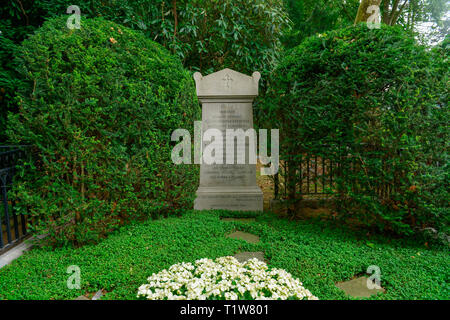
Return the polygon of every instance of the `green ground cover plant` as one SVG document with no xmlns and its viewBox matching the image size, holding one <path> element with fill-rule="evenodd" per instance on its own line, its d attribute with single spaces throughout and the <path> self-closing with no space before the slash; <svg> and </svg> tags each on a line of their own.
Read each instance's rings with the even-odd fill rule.
<svg viewBox="0 0 450 320">
<path fill-rule="evenodd" d="M 101 18 L 82 19 L 82 29 L 70 29 L 66 27 L 66 17 L 60 17 L 46 22 L 36 33 L 24 41 L 16 58 L 25 84 L 17 94 L 18 112 L 9 116 L 7 135 L 14 144 L 27 144 L 35 146 L 36 161 L 19 168 L 21 179 L 16 183 L 12 198 L 17 200 L 17 211 L 26 213 L 33 222 L 33 231 L 50 234 L 46 241 L 54 245 L 72 244 L 77 245 L 97 241 L 122 224 L 130 220 L 175 212 L 181 208 L 192 204 L 195 184 L 198 179 L 198 168 L 194 166 L 174 166 L 170 158 L 171 146 L 170 137 L 175 128 L 193 128 L 193 121 L 200 118 L 200 109 L 196 96 L 192 76 L 183 67 L 180 61 L 162 46 L 148 39 L 142 34 Z"/>
<path fill-rule="evenodd" d="M 53 250 L 37 247 L 0 270 L 0 299 L 73 299 L 80 295 L 103 289 L 107 291 L 103 299 L 136 299 L 137 289 L 150 276 L 179 262 L 191 262 L 206 257 L 211 259 L 235 254 L 240 251 L 264 251 L 270 267 L 284 269 L 302 282 L 318 299 L 348 299 L 344 292 L 337 288 L 334 284 L 364 273 L 371 264 L 381 268 L 381 284 L 387 292 L 369 299 L 448 299 L 450 292 L 449 280 L 450 274 L 448 249 L 444 247 L 426 247 L 423 242 L 374 236 L 370 238 L 363 232 L 352 231 L 342 226 L 336 226 L 316 221 L 288 221 L 270 213 L 254 214 L 256 222 L 228 222 L 221 220 L 221 212 L 213 211 L 194 212 L 188 210 L 180 218 L 172 217 L 131 224 L 114 233 L 97 245 L 89 245 L 79 248 L 61 248 Z M 68 290 L 66 283 L 69 276 L 66 272 L 70 265 L 78 265 L 81 270 L 81 290 Z M 242 240 L 230 239 L 225 236 L 235 230 L 250 232 L 260 236 L 260 243 L 250 244 Z"/>
</svg>

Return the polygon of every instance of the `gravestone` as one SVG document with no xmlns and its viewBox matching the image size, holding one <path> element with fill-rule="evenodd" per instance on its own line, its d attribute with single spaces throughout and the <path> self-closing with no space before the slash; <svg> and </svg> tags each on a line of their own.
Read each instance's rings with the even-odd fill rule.
<svg viewBox="0 0 450 320">
<path fill-rule="evenodd" d="M 241 263 L 243 263 L 251 259 L 255 258 L 262 262 L 266 262 L 264 258 L 264 252 L 260 252 L 262 251 L 258 252 L 241 252 L 234 255 L 235 258 Z"/>
<path fill-rule="evenodd" d="M 259 72 L 254 72 L 252 76 L 248 76 L 230 69 L 225 69 L 204 77 L 198 72 L 194 74 L 196 85 L 197 95 L 202 105 L 202 132 L 211 129 L 219 129 L 223 134 L 223 164 L 211 164 L 201 163 L 200 172 L 200 184 L 196 194 L 194 209 L 198 210 L 217 209 L 224 209 L 238 211 L 263 211 L 263 193 L 256 183 L 256 164 L 250 163 L 249 150 L 249 139 L 245 138 L 245 150 L 236 146 L 237 138 L 234 142 L 234 164 L 226 164 L 226 144 L 231 142 L 226 140 L 226 129 L 241 129 L 245 131 L 253 126 L 253 111 L 252 104 L 254 99 L 258 94 L 258 84 L 261 76 Z M 245 164 L 237 164 L 237 153 L 245 153 Z M 202 142 L 202 149 L 212 142 Z M 254 147 L 256 152 L 256 141 Z"/>
<path fill-rule="evenodd" d="M 386 291 L 383 287 L 377 288 L 369 289 L 367 282 L 368 278 L 364 276 L 362 277 L 356 278 L 348 281 L 342 282 L 337 283 L 336 286 L 341 289 L 347 294 L 353 297 L 358 298 L 364 298 L 369 297 L 380 292 L 383 293 Z"/>
<path fill-rule="evenodd" d="M 240 231 L 236 231 L 226 236 L 229 238 L 243 240 L 251 243 L 257 244 L 260 240 L 259 236 L 249 233 Z"/>
</svg>

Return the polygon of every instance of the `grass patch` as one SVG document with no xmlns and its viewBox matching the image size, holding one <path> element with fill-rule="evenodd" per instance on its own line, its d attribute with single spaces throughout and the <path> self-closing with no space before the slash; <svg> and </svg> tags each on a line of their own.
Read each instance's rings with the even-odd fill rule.
<svg viewBox="0 0 450 320">
<path fill-rule="evenodd" d="M 347 299 L 346 295 L 333 284 L 339 281 L 343 281 L 363 272 L 371 265 L 377 265 L 381 268 L 383 288 L 388 292 L 370 299 L 449 299 L 450 260 L 447 248 L 426 248 L 422 243 L 406 240 L 377 237 L 369 239 L 364 235 L 341 227 L 337 228 L 325 223 L 308 221 L 291 221 L 280 219 L 269 213 L 253 215 L 257 221 L 248 223 L 221 221 L 225 214 L 220 211 L 188 212 L 181 217 L 147 221 L 130 225 L 119 230 L 97 245 L 89 245 L 78 249 L 68 248 L 55 249 L 35 248 L 0 271 L 0 299 L 72 299 L 104 288 L 107 292 L 103 299 L 136 299 L 137 289 L 151 275 L 182 261 L 193 262 L 197 259 L 206 257 L 214 259 L 221 256 L 232 255 L 240 251 L 264 251 L 270 266 L 285 269 L 303 282 L 303 286 L 321 299 Z M 78 265 L 81 270 L 81 290 L 69 290 L 65 284 L 69 276 L 66 272 L 69 265 Z M 259 244 L 250 244 L 245 241 L 227 238 L 226 235 L 236 229 L 253 233 L 260 237 Z"/>
</svg>

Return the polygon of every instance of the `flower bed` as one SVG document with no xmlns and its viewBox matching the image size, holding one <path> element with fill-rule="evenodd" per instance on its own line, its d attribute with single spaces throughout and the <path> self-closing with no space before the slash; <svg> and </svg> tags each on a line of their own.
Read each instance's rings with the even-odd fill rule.
<svg viewBox="0 0 450 320">
<path fill-rule="evenodd" d="M 164 270 L 148 278 L 149 283 L 139 287 L 137 297 L 152 300 L 181 300 L 185 299 L 192 300 L 215 300 L 224 299 L 229 300 L 286 299 L 300 299 L 317 300 L 317 297 L 313 296 L 309 290 L 305 289 L 300 281 L 284 270 L 280 269 L 271 269 L 263 262 L 253 258 L 241 264 L 232 256 L 218 258 L 214 261 L 206 258 L 198 260 L 193 263 L 182 263 L 171 266 L 168 270 Z"/>
</svg>

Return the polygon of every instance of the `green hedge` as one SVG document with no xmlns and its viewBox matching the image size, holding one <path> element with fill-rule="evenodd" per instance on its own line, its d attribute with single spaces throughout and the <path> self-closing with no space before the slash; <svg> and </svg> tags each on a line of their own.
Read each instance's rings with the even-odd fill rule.
<svg viewBox="0 0 450 320">
<path fill-rule="evenodd" d="M 49 238 L 54 244 L 73 243 L 77 245 L 97 240 L 127 220 L 141 217 L 152 216 L 192 205 L 193 193 L 197 180 L 197 169 L 193 166 L 175 166 L 170 159 L 170 133 L 177 128 L 193 128 L 193 121 L 200 118 L 199 108 L 191 75 L 182 66 L 179 60 L 161 46 L 147 39 L 140 33 L 100 18 L 81 20 L 81 29 L 70 30 L 66 26 L 66 16 L 47 21 L 34 35 L 24 41 L 17 59 L 27 84 L 16 97 L 20 112 L 8 115 L 8 139 L 17 143 L 34 145 L 38 150 L 39 157 L 33 166 L 23 168 L 27 178 L 15 187 L 15 195 L 21 208 L 33 217 L 36 230 L 43 233 L 50 232 Z"/>
<path fill-rule="evenodd" d="M 268 94 L 262 99 L 259 117 L 261 125 L 280 129 L 280 156 L 286 166 L 282 180 L 286 183 L 287 191 L 284 196 L 296 204 L 302 195 L 299 191 L 299 166 L 303 155 L 315 155 L 332 159 L 336 166 L 334 171 L 335 185 L 329 191 L 337 200 L 337 213 L 340 217 L 385 230 L 409 234 L 415 230 L 430 227 L 446 230 L 449 218 L 448 199 L 448 128 L 446 124 L 449 114 L 447 106 L 448 52 L 439 48 L 432 52 L 416 44 L 414 37 L 396 27 L 386 27 L 371 30 L 364 24 L 308 38 L 299 46 L 288 52 L 271 76 Z"/>
<path fill-rule="evenodd" d="M 249 74 L 258 69 L 263 75 L 271 69 L 281 50 L 280 36 L 289 29 L 290 23 L 282 0 L 191 0 L 187 1 L 157 0 L 99 0 L 79 1 L 75 4 L 70 0 L 23 0 L 21 1 L 9 1 L 10 5 L 0 7 L 0 81 L 0 141 L 7 141 L 4 134 L 6 123 L 6 115 L 8 111 L 17 112 L 17 104 L 12 100 L 16 92 L 22 84 L 22 80 L 15 70 L 16 66 L 12 61 L 20 42 L 42 25 L 44 21 L 61 16 L 69 18 L 71 14 L 67 14 L 68 6 L 78 5 L 82 16 L 88 18 L 102 17 L 143 33 L 147 38 L 158 42 L 180 58 L 186 68 L 207 74 L 228 67 Z M 263 76 L 261 82 L 262 87 L 267 77 Z"/>
</svg>

